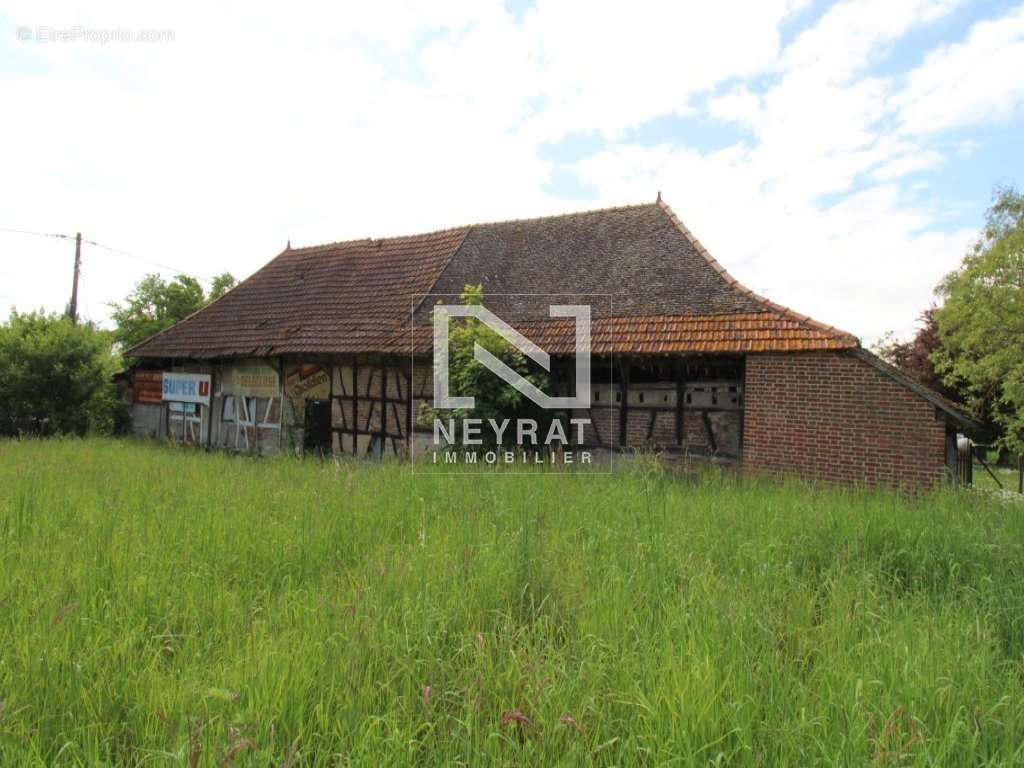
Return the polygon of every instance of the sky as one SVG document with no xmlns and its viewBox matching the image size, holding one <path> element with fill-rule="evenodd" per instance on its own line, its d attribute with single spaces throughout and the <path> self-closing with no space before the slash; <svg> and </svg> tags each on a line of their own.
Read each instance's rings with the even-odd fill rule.
<svg viewBox="0 0 1024 768">
<path fill-rule="evenodd" d="M 888 331 L 909 337 L 942 276 L 957 265 L 975 238 L 996 185 L 1024 185 L 1024 3 L 944 0 L 752 0 L 748 2 L 492 2 L 488 0 L 304 4 L 92 2 L 0 1 L 0 227 L 52 234 L 84 233 L 83 257 L 79 309 L 89 319 L 109 324 L 110 302 L 121 300 L 145 273 L 248 276 L 286 247 L 357 238 L 407 234 L 467 224 L 655 201 L 658 191 L 719 262 L 747 287 L 871 343 Z M 0 308 L 64 310 L 72 286 L 73 240 L 0 231 Z"/>
</svg>

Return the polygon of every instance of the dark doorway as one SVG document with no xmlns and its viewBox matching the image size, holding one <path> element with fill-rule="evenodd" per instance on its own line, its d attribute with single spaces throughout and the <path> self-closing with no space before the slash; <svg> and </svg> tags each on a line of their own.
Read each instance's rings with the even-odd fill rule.
<svg viewBox="0 0 1024 768">
<path fill-rule="evenodd" d="M 305 452 L 323 456 L 330 455 L 332 451 L 331 410 L 330 400 L 306 400 L 305 411 L 304 436 L 304 448 Z"/>
</svg>

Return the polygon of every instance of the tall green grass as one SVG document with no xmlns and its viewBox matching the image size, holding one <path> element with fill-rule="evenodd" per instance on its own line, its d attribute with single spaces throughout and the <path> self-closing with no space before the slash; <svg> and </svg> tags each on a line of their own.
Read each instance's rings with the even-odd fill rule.
<svg viewBox="0 0 1024 768">
<path fill-rule="evenodd" d="M 967 494 L 904 499 L 881 492 L 824 491 L 709 473 L 693 479 L 664 473 L 647 461 L 611 476 L 548 472 L 487 477 L 410 474 L 409 466 L 262 460 L 99 440 L 0 444 L 0 765 L 330 765 L 337 764 L 950 765 L 1024 762 L 1024 510 Z"/>
</svg>

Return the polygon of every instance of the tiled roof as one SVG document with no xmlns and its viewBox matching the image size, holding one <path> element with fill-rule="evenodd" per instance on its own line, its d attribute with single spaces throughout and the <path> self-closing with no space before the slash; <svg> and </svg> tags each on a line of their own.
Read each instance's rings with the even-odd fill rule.
<svg viewBox="0 0 1024 768">
<path fill-rule="evenodd" d="M 843 349 L 859 347 L 857 338 L 777 305 L 743 287 L 718 264 L 660 199 L 656 203 L 534 219 L 484 224 L 410 237 L 354 241 L 286 251 L 218 301 L 128 352 L 134 356 L 204 358 L 282 354 L 430 351 L 430 309 L 440 296 L 457 296 L 466 284 L 483 284 L 486 306 L 552 352 L 572 352 L 572 321 L 549 319 L 550 294 L 594 295 L 592 345 L 594 353 L 711 353 Z M 415 332 L 410 332 L 409 316 L 415 306 Z"/>
<path fill-rule="evenodd" d="M 407 326 L 414 295 L 428 291 L 442 268 L 466 236 L 466 228 L 406 237 L 351 241 L 286 250 L 224 296 L 180 322 L 128 351 L 135 357 L 176 357 L 203 358 L 276 355 L 309 352 L 359 352 L 382 349 L 403 324 Z"/>
<path fill-rule="evenodd" d="M 505 319 L 542 319 L 548 317 L 549 293 L 591 294 L 613 297 L 611 302 L 595 301 L 595 311 L 624 316 L 664 314 L 671 315 L 764 311 L 763 305 L 732 287 L 676 225 L 666 208 L 657 203 L 537 219 L 495 223 L 472 227 L 458 253 L 442 271 L 432 291 L 458 295 L 466 284 L 482 284 L 487 306 Z M 526 295 L 539 294 L 534 302 L 527 299 Z M 515 294 L 506 300 L 501 294 Z"/>
<path fill-rule="evenodd" d="M 852 348 L 851 339 L 819 330 L 774 311 L 706 315 L 664 315 L 594 318 L 591 327 L 591 352 L 598 355 L 616 354 L 731 353 L 779 352 Z M 575 318 L 558 318 L 544 321 L 528 321 L 517 323 L 515 328 L 551 354 L 572 354 L 575 350 Z M 412 336 L 415 353 L 430 353 L 432 344 L 432 327 L 420 324 Z M 387 351 L 397 353 L 409 353 L 411 335 L 407 332 L 395 336 Z"/>
</svg>

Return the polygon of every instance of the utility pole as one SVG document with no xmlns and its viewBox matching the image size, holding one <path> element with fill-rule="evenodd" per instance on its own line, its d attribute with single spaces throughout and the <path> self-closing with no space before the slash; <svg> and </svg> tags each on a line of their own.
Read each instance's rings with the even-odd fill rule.
<svg viewBox="0 0 1024 768">
<path fill-rule="evenodd" d="M 78 288 L 81 260 L 81 245 L 82 237 L 80 232 L 77 232 L 75 240 L 75 253 L 73 279 L 71 298 L 68 310 L 68 314 L 73 325 L 77 323 L 77 308 Z"/>
</svg>

